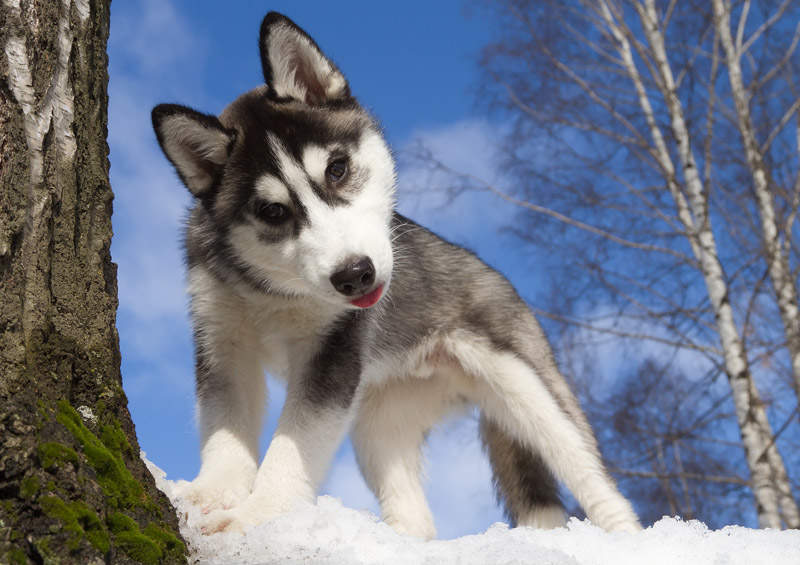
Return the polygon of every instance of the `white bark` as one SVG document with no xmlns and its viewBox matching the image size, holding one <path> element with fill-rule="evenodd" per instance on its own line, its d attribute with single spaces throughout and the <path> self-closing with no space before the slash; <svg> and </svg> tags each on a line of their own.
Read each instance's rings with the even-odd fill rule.
<svg viewBox="0 0 800 565">
<path fill-rule="evenodd" d="M 800 339 L 798 323 L 800 316 L 798 312 L 797 293 L 788 264 L 788 259 L 782 249 L 773 200 L 770 192 L 765 165 L 755 134 L 749 108 L 749 96 L 743 82 L 741 66 L 741 51 L 733 43 L 730 31 L 730 6 L 721 0 L 714 0 L 715 23 L 726 57 L 729 79 L 737 116 L 739 129 L 753 181 L 753 189 L 761 221 L 762 238 L 771 280 L 784 326 L 790 351 L 796 392 L 800 395 Z M 791 108 L 797 112 L 797 102 Z"/>
<path fill-rule="evenodd" d="M 743 346 L 728 297 L 726 278 L 720 261 L 708 211 L 708 196 L 699 174 L 691 145 L 691 140 L 677 95 L 674 78 L 669 64 L 654 2 L 649 0 L 644 4 L 636 3 L 656 67 L 657 78 L 668 108 L 672 133 L 678 145 L 678 154 L 684 181 L 685 196 L 676 178 L 676 169 L 668 150 L 643 81 L 635 62 L 627 31 L 620 23 L 620 16 L 606 0 L 600 0 L 598 10 L 611 34 L 616 40 L 619 53 L 628 74 L 633 83 L 670 191 L 676 204 L 679 218 L 685 227 L 692 250 L 700 264 L 700 268 L 714 312 L 723 352 L 725 370 L 732 390 L 736 413 L 748 466 L 750 470 L 753 493 L 757 502 L 759 522 L 762 527 L 780 528 L 781 524 L 778 502 L 778 492 L 773 483 L 773 466 L 765 455 L 769 453 L 771 436 L 764 407 L 752 380 Z"/>
<path fill-rule="evenodd" d="M 800 400 L 800 333 L 796 287 L 789 266 L 788 258 L 782 251 L 774 206 L 763 158 L 756 139 L 749 109 L 749 97 L 743 82 L 741 66 L 741 39 L 744 15 L 741 19 L 735 46 L 730 27 L 730 5 L 722 0 L 713 0 L 715 26 L 725 54 L 729 80 L 738 120 L 738 127 L 742 140 L 748 165 L 752 175 L 753 189 L 761 223 L 761 236 L 770 279 L 780 312 L 792 365 L 795 389 Z M 800 527 L 800 510 L 791 495 L 791 487 L 784 471 L 776 470 L 776 481 L 780 491 L 781 510 L 788 527 Z"/>
<path fill-rule="evenodd" d="M 32 326 L 31 321 L 36 315 L 33 309 L 40 287 L 45 284 L 36 261 L 29 258 L 33 256 L 40 237 L 47 229 L 46 223 L 49 216 L 45 212 L 51 204 L 51 190 L 43 183 L 43 149 L 46 135 L 52 128 L 59 162 L 72 163 L 76 150 L 76 141 L 73 133 L 74 111 L 74 96 L 68 73 L 70 56 L 72 52 L 74 33 L 70 26 L 71 0 L 61 0 L 62 8 L 58 25 L 57 60 L 49 86 L 44 95 L 37 101 L 34 91 L 31 69 L 27 54 L 25 39 L 11 33 L 3 47 L 8 65 L 8 82 L 12 93 L 22 109 L 24 118 L 24 127 L 28 151 L 30 175 L 28 190 L 29 205 L 25 236 L 23 240 L 23 257 L 27 257 L 26 264 L 26 295 L 23 324 L 26 328 Z M 22 19 L 19 0 L 3 0 L 12 18 Z M 80 21 L 84 24 L 89 15 L 88 0 L 77 0 L 76 7 Z M 0 252 L 9 248 L 8 242 L 0 242 Z"/>
<path fill-rule="evenodd" d="M 24 39 L 11 34 L 4 48 L 9 67 L 9 82 L 13 93 L 23 110 L 25 119 L 25 129 L 31 164 L 31 185 L 34 190 L 42 181 L 42 150 L 45 136 L 54 120 L 55 124 L 54 130 L 59 149 L 65 159 L 71 160 L 76 150 L 75 139 L 72 133 L 74 95 L 68 78 L 68 65 L 74 37 L 69 21 L 70 0 L 61 0 L 63 12 L 58 24 L 58 50 L 57 63 L 51 84 L 42 100 L 37 104 L 34 97 L 33 82 Z M 15 17 L 20 18 L 19 0 L 5 0 L 6 5 Z M 88 15 L 88 0 L 78 1 L 78 12 L 84 20 Z"/>
</svg>

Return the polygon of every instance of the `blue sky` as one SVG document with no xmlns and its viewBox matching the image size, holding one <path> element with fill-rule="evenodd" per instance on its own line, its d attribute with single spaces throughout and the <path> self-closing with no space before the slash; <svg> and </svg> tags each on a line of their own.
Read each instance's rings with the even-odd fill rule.
<svg viewBox="0 0 800 565">
<path fill-rule="evenodd" d="M 149 110 L 159 102 L 176 102 L 217 114 L 239 94 L 260 84 L 262 78 L 257 49 L 258 26 L 268 9 L 283 12 L 308 31 L 348 77 L 353 93 L 380 119 L 390 143 L 400 155 L 420 139 L 451 167 L 498 181 L 490 150 L 501 129 L 483 118 L 473 93 L 477 85 L 476 53 L 489 37 L 479 13 L 470 15 L 458 1 L 386 3 L 372 2 L 229 2 L 163 0 L 129 0 L 113 3 L 110 42 L 110 120 L 111 179 L 115 194 L 113 257 L 119 266 L 119 325 L 124 383 L 142 449 L 173 478 L 193 479 L 199 467 L 199 447 L 193 416 L 193 364 L 180 245 L 181 222 L 191 199 L 157 146 L 150 124 Z M 484 193 L 448 201 L 433 189 L 439 180 L 408 164 L 400 167 L 400 210 L 452 240 L 476 250 L 484 259 L 509 275 L 524 294 L 533 282 L 534 257 L 499 230 L 515 210 Z M 502 517 L 491 490 L 489 468 L 480 450 L 474 415 L 445 422 L 431 436 L 427 451 L 428 495 L 442 539 L 481 531 Z M 340 497 L 347 506 L 377 511 L 377 505 L 361 479 L 348 441 L 341 447 L 322 492 Z M 282 387 L 270 379 L 270 400 L 264 447 L 274 428 L 283 398 Z"/>
</svg>

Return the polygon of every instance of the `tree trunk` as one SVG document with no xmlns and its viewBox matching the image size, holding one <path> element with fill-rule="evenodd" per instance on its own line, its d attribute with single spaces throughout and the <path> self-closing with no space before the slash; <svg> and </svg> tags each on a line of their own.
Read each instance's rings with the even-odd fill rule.
<svg viewBox="0 0 800 565">
<path fill-rule="evenodd" d="M 110 258 L 112 192 L 108 181 L 107 112 L 107 41 L 109 26 L 109 0 L 3 0 L 0 6 L 0 127 L 0 394 L 0 563 L 185 562 L 185 548 L 178 532 L 176 514 L 143 465 L 121 384 L 119 348 L 115 322 L 117 299 L 116 267 Z"/>
</svg>

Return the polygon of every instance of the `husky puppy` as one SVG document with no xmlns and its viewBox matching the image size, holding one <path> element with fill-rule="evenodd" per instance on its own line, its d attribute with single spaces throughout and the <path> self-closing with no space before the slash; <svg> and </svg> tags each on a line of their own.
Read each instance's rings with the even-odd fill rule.
<svg viewBox="0 0 800 565">
<path fill-rule="evenodd" d="M 539 324 L 508 281 L 469 252 L 442 239 L 394 211 L 395 164 L 377 123 L 352 97 L 345 77 L 306 33 L 281 14 L 268 13 L 260 28 L 260 54 L 266 84 L 240 96 L 217 117 L 176 105 L 159 105 L 152 111 L 153 125 L 160 145 L 196 201 L 186 225 L 185 243 L 196 353 L 197 412 L 202 442 L 202 467 L 180 495 L 205 508 L 204 531 L 238 531 L 289 510 L 297 501 L 311 501 L 343 436 L 350 430 L 362 474 L 379 500 L 384 520 L 398 531 L 423 538 L 435 537 L 434 523 L 421 484 L 421 447 L 428 431 L 448 412 L 471 403 L 481 409 L 480 433 L 493 469 L 495 486 L 512 524 L 550 528 L 566 523 L 557 480 L 564 481 L 594 523 L 608 530 L 639 530 L 638 518 L 605 470 L 591 428 L 558 368 Z M 266 396 L 264 370 L 287 380 L 287 398 L 276 431 L 260 466 L 258 449 Z"/>
</svg>

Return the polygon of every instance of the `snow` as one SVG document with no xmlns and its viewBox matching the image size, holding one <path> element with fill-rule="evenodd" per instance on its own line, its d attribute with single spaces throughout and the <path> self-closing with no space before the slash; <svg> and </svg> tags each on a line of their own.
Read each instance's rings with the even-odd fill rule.
<svg viewBox="0 0 800 565">
<path fill-rule="evenodd" d="M 338 499 L 327 496 L 319 497 L 316 504 L 306 504 L 285 515 L 254 527 L 242 534 L 202 535 L 193 519 L 201 515 L 199 510 L 172 495 L 176 482 L 168 480 L 165 473 L 142 455 L 157 485 L 172 501 L 179 513 L 181 532 L 191 548 L 190 562 L 198 564 L 302 564 L 461 565 L 495 564 L 582 565 L 606 564 L 685 565 L 705 564 L 724 565 L 800 565 L 800 531 L 757 530 L 731 525 L 715 532 L 699 522 L 666 517 L 640 533 L 608 533 L 590 524 L 573 518 L 566 527 L 553 530 L 538 530 L 530 528 L 510 528 L 502 523 L 493 524 L 485 533 L 449 540 L 426 541 L 399 535 L 370 512 L 345 508 Z"/>
</svg>

